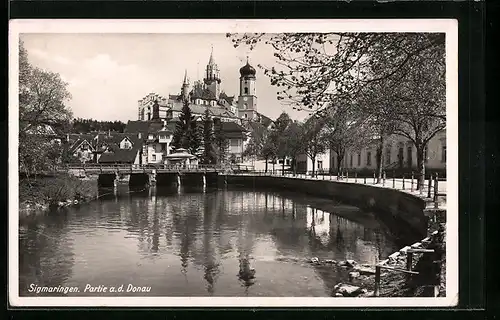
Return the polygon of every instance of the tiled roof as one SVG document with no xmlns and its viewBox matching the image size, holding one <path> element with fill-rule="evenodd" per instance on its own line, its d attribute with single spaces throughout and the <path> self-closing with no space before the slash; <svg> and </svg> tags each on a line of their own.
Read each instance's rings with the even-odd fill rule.
<svg viewBox="0 0 500 320">
<path fill-rule="evenodd" d="M 189 106 L 193 114 L 204 114 L 207 108 L 212 115 L 217 117 L 221 117 L 236 118 L 236 116 L 230 111 L 224 108 L 197 104 L 190 104 Z M 181 102 L 177 102 L 172 104 L 172 110 L 174 111 L 181 112 L 183 107 L 183 105 Z"/>
<path fill-rule="evenodd" d="M 131 149 L 119 149 L 113 152 L 105 153 L 103 153 L 99 159 L 99 163 L 133 163 L 140 149 L 141 148 L 139 148 L 135 146 Z"/>
</svg>

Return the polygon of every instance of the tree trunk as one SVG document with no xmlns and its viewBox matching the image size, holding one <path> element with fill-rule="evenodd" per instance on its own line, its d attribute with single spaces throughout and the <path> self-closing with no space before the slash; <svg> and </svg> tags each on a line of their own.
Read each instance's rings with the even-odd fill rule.
<svg viewBox="0 0 500 320">
<path fill-rule="evenodd" d="M 285 158 L 287 157 L 283 157 L 282 170 L 282 175 L 284 175 L 285 169 Z"/>
<path fill-rule="evenodd" d="M 312 164 L 312 175 L 314 178 L 315 172 L 315 162 L 316 156 L 312 157 L 311 156 Z"/>
<path fill-rule="evenodd" d="M 272 172 L 274 175 L 275 170 L 275 166 L 276 158 L 272 158 L 274 159 L 271 161 L 273 161 L 272 166 Z"/>
<path fill-rule="evenodd" d="M 337 152 L 337 178 L 338 180 L 341 175 L 342 167 L 343 154 L 339 152 L 338 154 Z"/>
<path fill-rule="evenodd" d="M 268 157 L 266 157 L 265 160 L 265 173 L 269 172 L 268 171 Z"/>
<path fill-rule="evenodd" d="M 417 182 L 417 190 L 419 190 L 424 187 L 425 177 L 425 165 L 424 152 L 424 148 L 425 148 L 423 144 L 419 144 L 421 145 L 416 146 L 416 156 L 418 173 Z"/>
<path fill-rule="evenodd" d="M 376 155 L 376 184 L 381 183 L 382 176 L 383 170 L 383 143 L 381 143 L 377 146 Z"/>
</svg>

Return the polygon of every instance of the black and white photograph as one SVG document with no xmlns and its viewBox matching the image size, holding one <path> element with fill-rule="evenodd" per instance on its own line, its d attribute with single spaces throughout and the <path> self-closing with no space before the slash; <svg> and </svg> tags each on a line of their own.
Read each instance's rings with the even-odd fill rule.
<svg viewBox="0 0 500 320">
<path fill-rule="evenodd" d="M 456 20 L 41 20 L 11 20 L 9 34 L 9 297 L 12 306 L 291 307 L 452 306 L 458 303 L 458 30 Z"/>
</svg>

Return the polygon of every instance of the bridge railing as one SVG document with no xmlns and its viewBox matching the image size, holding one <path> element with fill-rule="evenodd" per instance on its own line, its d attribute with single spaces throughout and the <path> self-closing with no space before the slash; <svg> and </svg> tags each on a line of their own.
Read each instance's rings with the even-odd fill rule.
<svg viewBox="0 0 500 320">
<path fill-rule="evenodd" d="M 197 164 L 190 165 L 170 164 L 107 164 L 92 163 L 88 164 L 68 164 L 60 169 L 65 170 L 98 171 L 102 172 L 106 171 L 129 172 L 140 170 L 147 171 L 155 170 L 160 171 L 205 172 L 205 171 L 230 172 L 250 172 L 254 171 L 253 166 L 241 165 L 229 165 L 225 164 L 219 165 Z"/>
</svg>

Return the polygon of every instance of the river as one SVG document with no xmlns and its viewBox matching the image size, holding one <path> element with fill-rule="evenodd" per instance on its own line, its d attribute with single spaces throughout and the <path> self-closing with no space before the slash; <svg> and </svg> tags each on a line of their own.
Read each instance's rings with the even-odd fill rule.
<svg viewBox="0 0 500 320">
<path fill-rule="evenodd" d="M 19 255 L 19 292 L 21 296 L 57 296 L 63 294 L 30 292 L 30 287 L 57 286 L 78 287 L 80 292 L 67 293 L 68 296 L 120 296 L 129 295 L 168 296 L 294 296 L 314 297 L 330 296 L 333 286 L 347 277 L 346 273 L 331 267 L 322 269 L 308 262 L 312 257 L 338 260 L 353 259 L 360 263 L 372 264 L 385 258 L 398 247 L 381 224 L 377 222 L 374 214 L 338 202 L 291 193 L 256 192 L 243 190 L 155 190 L 130 191 L 125 186 L 114 191 L 106 191 L 100 199 L 85 205 L 51 212 L 45 215 L 22 220 L 20 224 Z M 83 290 L 87 284 L 91 286 L 142 288 L 148 292 L 100 293 Z"/>
</svg>

